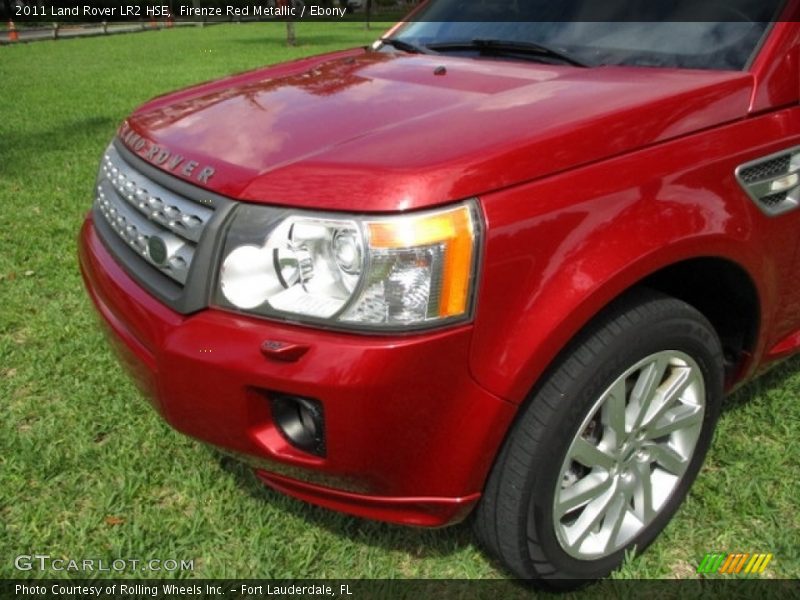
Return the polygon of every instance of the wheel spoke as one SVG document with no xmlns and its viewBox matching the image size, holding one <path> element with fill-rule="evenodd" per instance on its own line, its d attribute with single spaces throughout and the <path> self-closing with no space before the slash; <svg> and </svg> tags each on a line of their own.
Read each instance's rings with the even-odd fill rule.
<svg viewBox="0 0 800 600">
<path fill-rule="evenodd" d="M 556 507 L 556 518 L 560 518 L 600 496 L 610 488 L 613 482 L 611 478 L 592 473 L 581 479 L 572 485 L 561 490 Z"/>
<path fill-rule="evenodd" d="M 661 387 L 657 390 L 648 410 L 641 423 L 642 426 L 647 426 L 658 421 L 681 395 L 693 381 L 695 376 L 690 367 L 673 367 L 671 371 L 670 375 Z"/>
<path fill-rule="evenodd" d="M 587 467 L 592 468 L 596 466 L 608 470 L 616 463 L 614 457 L 584 438 L 578 437 L 574 443 L 570 455 L 572 459 Z"/>
<path fill-rule="evenodd" d="M 668 445 L 664 444 L 649 444 L 644 446 L 648 451 L 652 460 L 665 470 L 675 475 L 680 476 L 685 469 L 688 460 Z"/>
<path fill-rule="evenodd" d="M 575 523 L 567 527 L 567 533 L 570 539 L 570 546 L 578 549 L 590 533 L 595 530 L 597 526 L 604 518 L 616 495 L 617 486 L 613 485 L 601 496 L 596 498 L 587 504 L 580 516 Z"/>
<path fill-rule="evenodd" d="M 606 539 L 603 547 L 605 551 L 616 546 L 615 542 L 623 525 L 627 511 L 629 501 L 629 497 L 623 492 L 619 491 L 615 496 L 606 513 L 603 528 L 606 534 Z"/>
<path fill-rule="evenodd" d="M 639 520 L 644 524 L 649 523 L 655 515 L 652 490 L 653 484 L 650 463 L 646 461 L 639 461 L 635 462 L 636 481 L 633 493 L 634 513 Z"/>
<path fill-rule="evenodd" d="M 654 439 L 665 436 L 673 432 L 678 430 L 692 427 L 699 424 L 703 418 L 703 411 L 701 406 L 693 405 L 681 405 L 672 411 L 664 415 L 656 422 L 647 429 L 647 439 Z"/>
<path fill-rule="evenodd" d="M 631 394 L 631 407 L 634 412 L 633 426 L 631 430 L 636 430 L 640 427 L 648 413 L 651 412 L 651 404 L 656 396 L 656 392 L 660 384 L 669 365 L 669 359 L 664 356 L 658 356 L 650 363 L 642 367 Z"/>
<path fill-rule="evenodd" d="M 610 445 L 617 445 L 625 438 L 626 432 L 626 401 L 624 381 L 619 379 L 610 389 L 608 393 L 608 397 L 602 406 L 601 413 L 601 421 L 614 438 L 608 441 Z"/>
</svg>

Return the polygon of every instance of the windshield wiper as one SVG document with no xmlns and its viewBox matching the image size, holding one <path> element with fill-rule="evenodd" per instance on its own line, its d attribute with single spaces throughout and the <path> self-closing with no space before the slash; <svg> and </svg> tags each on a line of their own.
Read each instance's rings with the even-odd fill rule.
<svg viewBox="0 0 800 600">
<path fill-rule="evenodd" d="M 396 38 L 383 38 L 379 41 L 384 45 L 387 45 L 408 53 L 427 54 L 435 54 L 435 52 L 426 46 L 409 42 Z"/>
<path fill-rule="evenodd" d="M 438 51 L 477 50 L 482 53 L 514 55 L 521 55 L 533 57 L 542 57 L 552 59 L 578 67 L 590 67 L 591 65 L 563 51 L 538 43 L 522 41 L 484 39 L 470 39 L 472 40 L 441 42 L 429 44 L 429 48 Z"/>
</svg>

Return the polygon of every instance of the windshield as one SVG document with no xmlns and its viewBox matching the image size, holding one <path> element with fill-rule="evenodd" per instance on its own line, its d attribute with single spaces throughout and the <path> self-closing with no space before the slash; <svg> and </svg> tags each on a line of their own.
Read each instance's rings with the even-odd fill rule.
<svg viewBox="0 0 800 600">
<path fill-rule="evenodd" d="M 440 53 L 497 58 L 497 53 L 487 54 L 478 46 L 468 46 L 470 41 L 483 40 L 539 44 L 590 66 L 623 65 L 707 69 L 740 70 L 746 67 L 770 24 L 783 4 L 783 0 L 731 0 L 708 2 L 700 0 L 623 0 L 599 3 L 595 0 L 495 0 L 491 1 L 433 0 L 417 17 L 416 21 L 406 25 L 393 37 L 418 47 L 430 47 Z M 536 61 L 562 63 L 557 56 L 541 54 Z"/>
</svg>

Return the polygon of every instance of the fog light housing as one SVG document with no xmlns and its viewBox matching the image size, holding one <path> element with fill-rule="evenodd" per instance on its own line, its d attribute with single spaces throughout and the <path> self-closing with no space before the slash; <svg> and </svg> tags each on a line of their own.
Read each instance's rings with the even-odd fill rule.
<svg viewBox="0 0 800 600">
<path fill-rule="evenodd" d="M 324 416 L 321 403 L 315 399 L 279 394 L 271 397 L 272 418 L 279 431 L 287 441 L 300 450 L 322 457 L 326 455 L 324 427 Z"/>
</svg>

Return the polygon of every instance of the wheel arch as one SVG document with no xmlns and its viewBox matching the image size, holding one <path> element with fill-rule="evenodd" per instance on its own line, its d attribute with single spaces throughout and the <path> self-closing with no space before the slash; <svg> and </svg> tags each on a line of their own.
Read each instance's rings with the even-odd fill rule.
<svg viewBox="0 0 800 600">
<path fill-rule="evenodd" d="M 681 261 L 664 267 L 641 280 L 636 285 L 650 288 L 681 300 L 694 307 L 710 321 L 721 341 L 725 357 L 726 384 L 733 384 L 745 371 L 748 360 L 756 350 L 762 320 L 760 299 L 754 280 L 746 270 L 735 262 L 719 257 L 699 257 Z"/>
<path fill-rule="evenodd" d="M 531 343 L 528 348 L 529 353 L 509 388 L 506 397 L 513 402 L 520 403 L 526 399 L 537 382 L 568 349 L 571 341 L 581 334 L 598 316 L 618 301 L 638 288 L 649 288 L 681 300 L 694 307 L 709 320 L 720 338 L 725 352 L 726 389 L 752 373 L 761 352 L 765 317 L 762 307 L 775 290 L 759 288 L 752 271 L 765 268 L 756 257 L 748 257 L 753 263 L 747 268 L 747 257 L 736 258 L 721 252 L 696 254 L 670 248 L 666 251 L 653 254 L 670 256 L 672 260 L 661 260 L 654 255 L 628 265 L 602 284 L 586 292 L 573 304 L 559 301 L 557 287 L 550 288 L 546 299 L 538 298 L 536 304 L 551 308 L 558 306 L 563 316 L 557 328 L 549 335 Z"/>
</svg>

